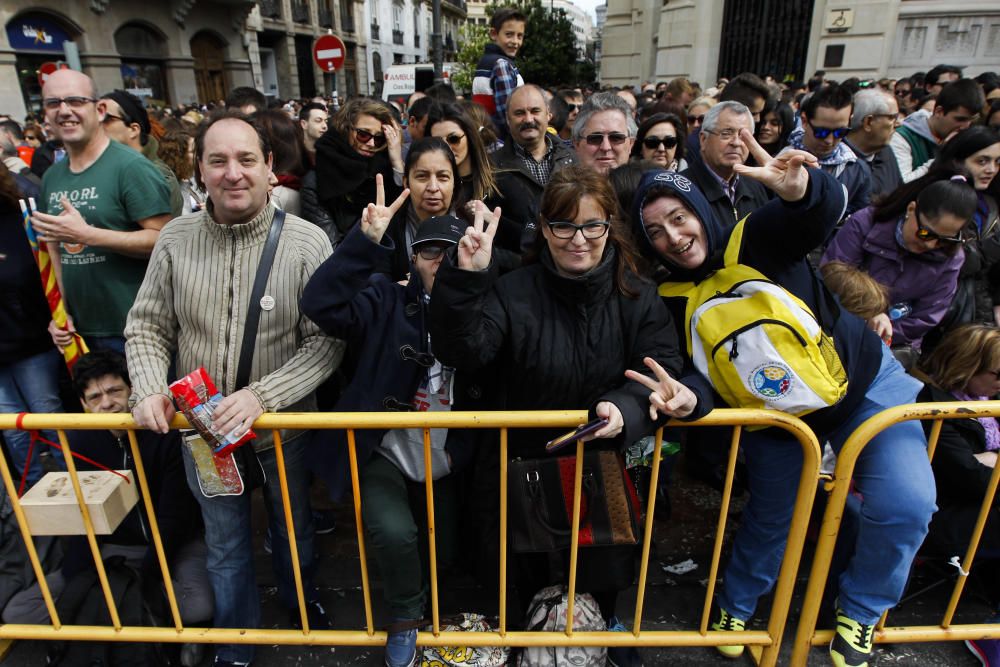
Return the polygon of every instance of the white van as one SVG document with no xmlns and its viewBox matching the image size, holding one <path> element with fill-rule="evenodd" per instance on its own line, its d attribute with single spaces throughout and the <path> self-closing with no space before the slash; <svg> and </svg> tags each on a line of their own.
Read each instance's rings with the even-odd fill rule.
<svg viewBox="0 0 1000 667">
<path fill-rule="evenodd" d="M 434 68 L 432 63 L 390 65 L 384 73 L 382 96 L 383 101 L 395 101 L 404 108 L 410 95 L 415 92 L 424 90 L 434 84 Z M 450 83 L 450 79 L 453 63 L 443 63 L 443 75 L 445 83 Z"/>
</svg>

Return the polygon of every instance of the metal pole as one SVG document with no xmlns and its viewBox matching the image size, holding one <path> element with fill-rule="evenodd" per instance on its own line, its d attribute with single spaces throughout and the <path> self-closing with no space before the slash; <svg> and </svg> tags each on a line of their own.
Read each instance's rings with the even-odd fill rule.
<svg viewBox="0 0 1000 667">
<path fill-rule="evenodd" d="M 444 83 L 443 70 L 443 56 L 441 32 L 441 0 L 432 0 L 432 33 L 431 37 L 432 55 L 432 60 L 434 68 L 434 80 L 435 84 Z"/>
</svg>

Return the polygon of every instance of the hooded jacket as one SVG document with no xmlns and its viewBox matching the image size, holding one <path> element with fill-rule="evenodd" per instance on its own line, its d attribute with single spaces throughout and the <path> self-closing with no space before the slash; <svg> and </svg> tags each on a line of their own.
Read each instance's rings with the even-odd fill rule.
<svg viewBox="0 0 1000 667">
<path fill-rule="evenodd" d="M 931 116 L 931 112 L 924 110 L 919 110 L 904 119 L 901 125 L 893 134 L 890 140 L 890 146 L 896 158 L 901 175 L 904 182 L 909 182 L 925 174 L 931 163 L 938 153 L 938 141 L 929 128 L 928 121 Z"/>
<path fill-rule="evenodd" d="M 776 198 L 747 217 L 738 262 L 755 269 L 805 302 L 831 335 L 848 377 L 848 392 L 838 404 L 805 416 L 804 420 L 819 433 L 827 431 L 844 420 L 863 399 L 880 366 L 882 341 L 861 319 L 841 309 L 806 259 L 808 253 L 826 240 L 840 218 L 846 206 L 846 194 L 843 187 L 830 175 L 816 169 L 809 169 L 809 185 L 805 196 L 797 202 L 787 202 Z M 644 174 L 633 201 L 632 217 L 635 237 L 646 257 L 660 264 L 668 273 L 667 282 L 698 282 L 723 266 L 724 254 L 733 229 L 716 219 L 705 197 L 686 177 L 669 172 L 655 171 Z M 663 195 L 679 198 L 700 220 L 705 233 L 706 260 L 696 269 L 681 269 L 659 255 L 649 242 L 641 212 L 648 201 Z M 688 341 L 685 323 L 686 299 L 682 297 L 664 298 L 682 341 Z"/>
<path fill-rule="evenodd" d="M 907 303 L 912 309 L 909 315 L 893 322 L 893 344 L 911 344 L 919 348 L 923 335 L 940 322 L 949 308 L 956 292 L 958 276 L 964 260 L 964 253 L 960 247 L 953 254 L 940 247 L 923 253 L 913 253 L 901 246 L 896 237 L 897 221 L 877 222 L 874 218 L 874 207 L 869 207 L 854 214 L 832 239 L 822 258 L 821 264 L 838 261 L 860 268 L 879 283 L 888 287 L 890 304 Z"/>
</svg>

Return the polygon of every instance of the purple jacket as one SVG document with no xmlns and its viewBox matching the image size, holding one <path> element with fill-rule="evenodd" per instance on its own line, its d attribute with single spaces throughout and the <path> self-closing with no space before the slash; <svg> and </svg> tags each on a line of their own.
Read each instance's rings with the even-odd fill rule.
<svg viewBox="0 0 1000 667">
<path fill-rule="evenodd" d="M 860 268 L 881 284 L 889 288 L 890 304 L 907 303 L 912 307 L 912 313 L 893 322 L 893 344 L 909 344 L 919 347 L 922 337 L 941 320 L 947 311 L 956 292 L 958 274 L 964 260 L 964 252 L 960 247 L 953 255 L 940 248 L 924 253 L 911 253 L 896 241 L 897 221 L 874 222 L 874 207 L 867 207 L 853 214 L 833 238 L 822 258 L 821 264 L 838 261 Z"/>
</svg>

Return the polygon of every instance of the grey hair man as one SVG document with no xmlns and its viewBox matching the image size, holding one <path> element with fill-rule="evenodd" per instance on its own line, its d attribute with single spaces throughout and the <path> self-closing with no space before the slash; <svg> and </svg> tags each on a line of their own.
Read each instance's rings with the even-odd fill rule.
<svg viewBox="0 0 1000 667">
<path fill-rule="evenodd" d="M 870 166 L 872 175 L 871 186 L 871 196 L 875 196 L 890 193 L 904 183 L 896 158 L 889 145 L 895 130 L 899 125 L 899 107 L 894 95 L 876 89 L 864 89 L 855 94 L 853 100 L 853 109 L 850 119 L 850 130 L 845 140 L 846 145 L 854 152 L 858 159 L 866 161 Z"/>
<path fill-rule="evenodd" d="M 611 170 L 628 162 L 638 129 L 631 108 L 625 100 L 613 92 L 595 93 L 585 102 L 580 110 L 573 127 L 572 139 L 579 161 L 606 175 Z"/>
<path fill-rule="evenodd" d="M 755 126 L 752 110 L 738 101 L 725 101 L 715 105 L 706 112 L 699 135 L 701 161 L 694 162 L 682 173 L 695 183 L 705 195 L 714 210 L 719 221 L 726 225 L 731 226 L 766 203 L 769 198 L 766 188 L 757 181 L 741 178 L 735 171 L 736 164 L 744 164 L 749 156 L 749 148 L 741 133 L 744 129 L 752 136 Z"/>
</svg>

